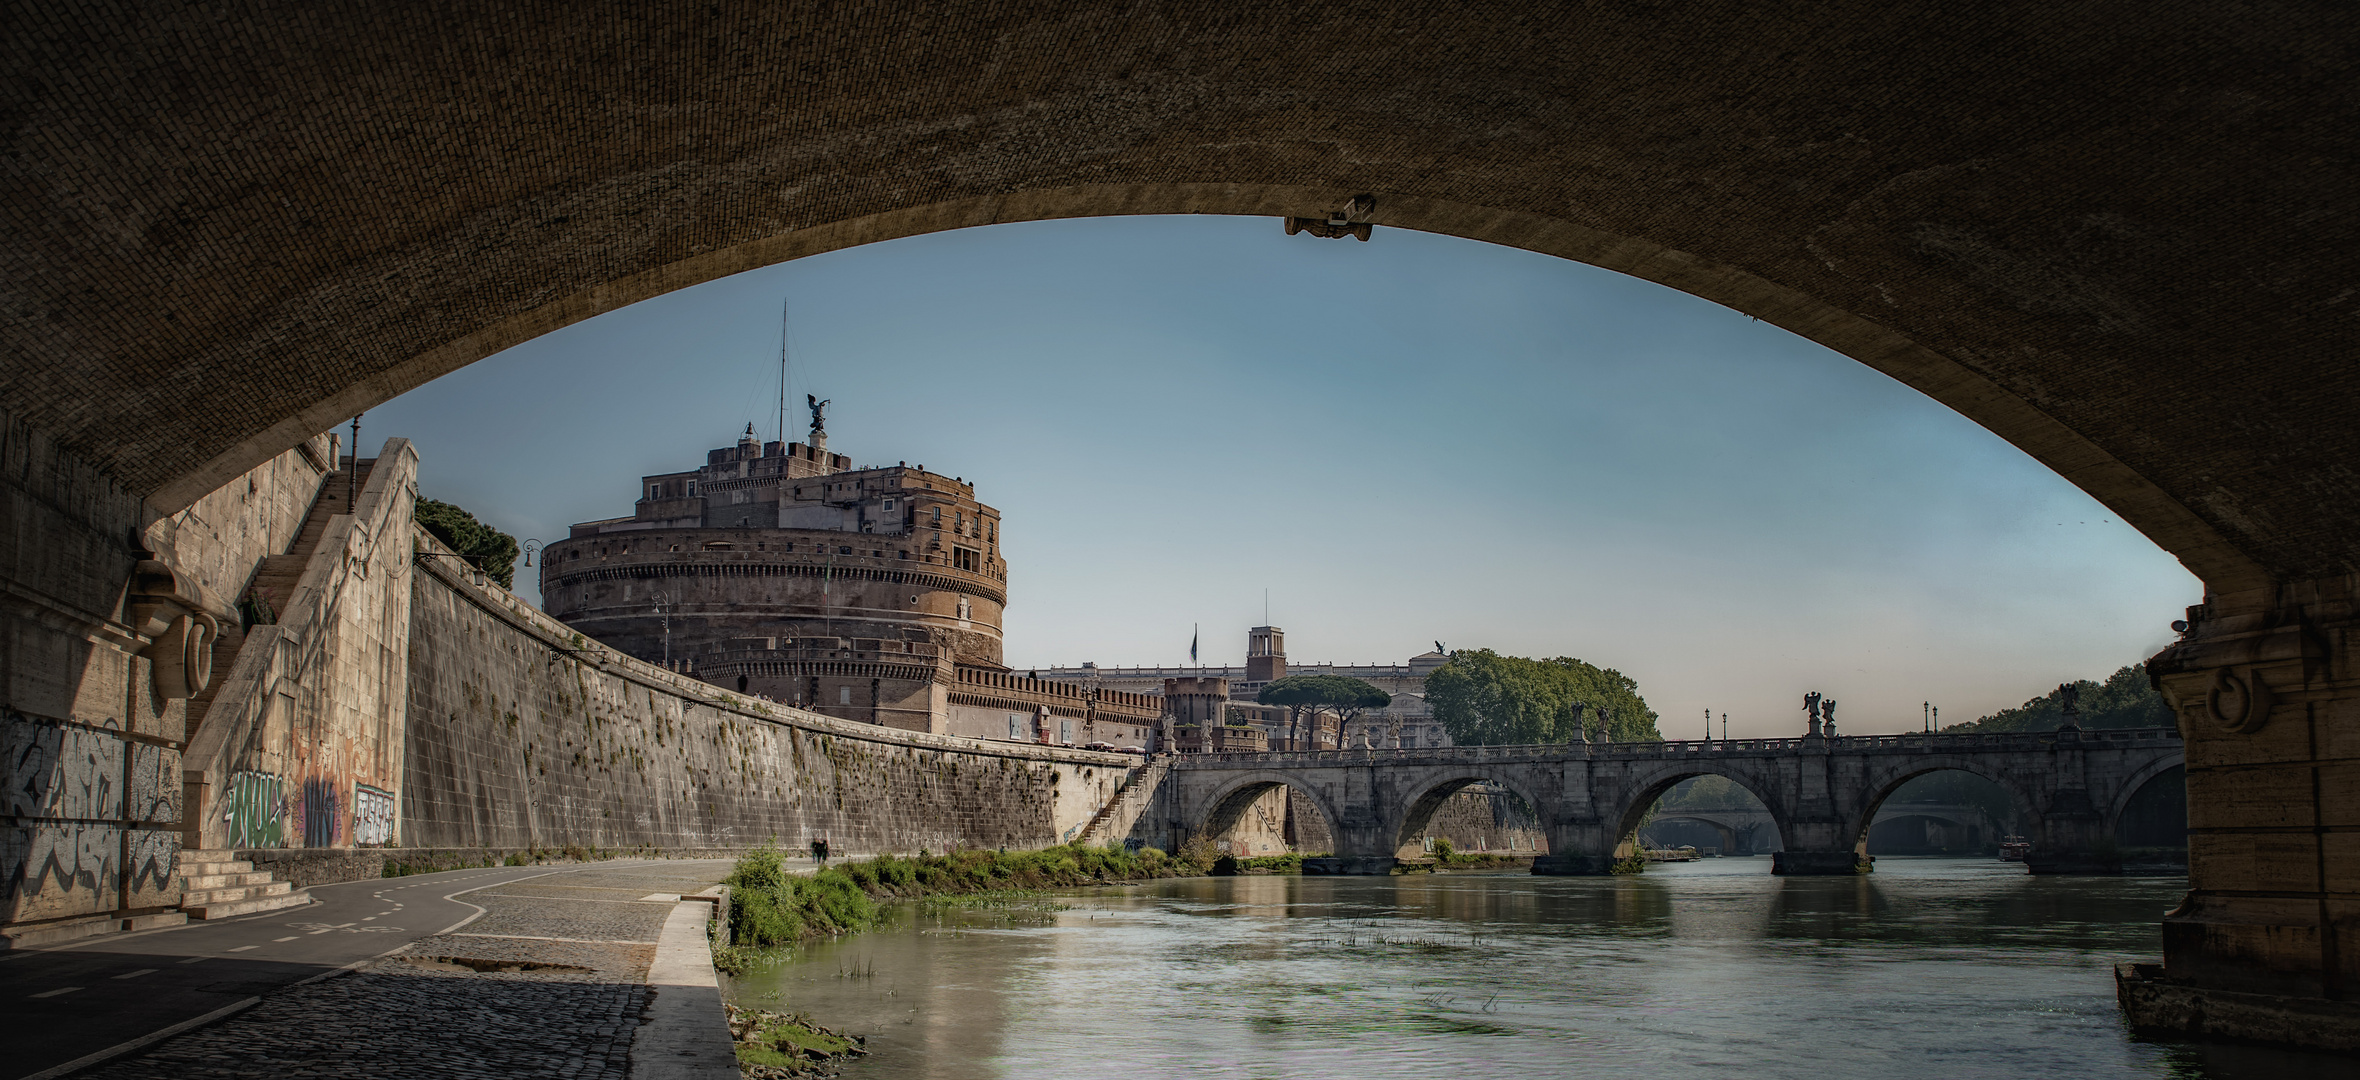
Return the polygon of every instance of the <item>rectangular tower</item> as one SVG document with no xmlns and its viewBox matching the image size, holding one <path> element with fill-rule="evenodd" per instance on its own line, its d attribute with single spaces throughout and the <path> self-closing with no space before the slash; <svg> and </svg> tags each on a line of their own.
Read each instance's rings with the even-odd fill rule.
<svg viewBox="0 0 2360 1080">
<path fill-rule="evenodd" d="M 1246 682 L 1267 682 L 1286 677 L 1286 663 L 1283 642 L 1283 630 L 1273 626 L 1262 626 L 1249 629 Z"/>
</svg>

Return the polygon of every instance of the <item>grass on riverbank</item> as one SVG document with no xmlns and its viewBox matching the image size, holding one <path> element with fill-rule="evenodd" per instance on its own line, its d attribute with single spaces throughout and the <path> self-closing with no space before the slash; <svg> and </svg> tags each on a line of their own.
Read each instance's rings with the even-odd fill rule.
<svg viewBox="0 0 2360 1080">
<path fill-rule="evenodd" d="M 760 948 L 864 930 L 880 919 L 879 900 L 1082 886 L 1109 882 L 1204 875 L 1211 867 L 1195 855 L 1173 856 L 1152 847 L 1130 852 L 1121 846 L 1093 847 L 1071 844 L 1032 851 L 1014 852 L 971 850 L 913 857 L 886 855 L 800 877 L 786 873 L 784 853 L 770 845 L 743 856 L 726 882 L 732 886 L 730 923 L 733 940 L 739 947 Z"/>
</svg>

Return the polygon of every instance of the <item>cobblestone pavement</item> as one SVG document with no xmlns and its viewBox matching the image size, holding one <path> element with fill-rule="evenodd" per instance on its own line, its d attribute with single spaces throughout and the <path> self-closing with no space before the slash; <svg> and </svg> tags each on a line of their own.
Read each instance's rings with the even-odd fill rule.
<svg viewBox="0 0 2360 1080">
<path fill-rule="evenodd" d="M 257 1076 L 405 1078 L 627 1078 L 630 1048 L 649 997 L 644 982 L 657 937 L 674 901 L 646 896 L 700 891 L 729 872 L 726 861 L 702 860 L 569 869 L 464 895 L 487 914 L 452 933 L 423 938 L 352 973 L 280 992 L 224 1021 L 172 1039 L 84 1075 L 118 1080 L 159 1077 L 211 1080 Z"/>
</svg>

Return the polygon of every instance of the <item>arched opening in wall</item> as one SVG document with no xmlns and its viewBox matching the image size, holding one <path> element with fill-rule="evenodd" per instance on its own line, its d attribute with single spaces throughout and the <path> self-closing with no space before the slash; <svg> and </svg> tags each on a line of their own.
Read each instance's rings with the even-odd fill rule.
<svg viewBox="0 0 2360 1080">
<path fill-rule="evenodd" d="M 1693 407 L 1694 385 L 1738 386 L 1729 379 L 1775 351 L 1774 363 L 1799 390 L 1727 390 L 1729 397 L 1752 399 L 1745 424 L 1717 425 L 1723 450 L 1743 443 L 1747 460 L 1776 456 L 1769 448 L 1800 443 L 1793 429 L 1817 432 L 1845 429 L 1848 416 L 1872 416 L 1919 431 L 1936 430 L 1910 409 L 1941 415 L 1988 453 L 1997 448 L 1988 434 L 1931 401 L 1803 338 L 1698 299 L 1713 293 L 1708 282 L 1682 281 L 1680 288 L 1488 244 L 1402 229 L 1381 232 L 1378 244 L 1343 247 L 1332 242 L 1278 233 L 1267 220 L 1124 217 L 1089 221 L 1010 223 L 822 253 L 809 262 L 789 262 L 663 296 L 601 318 L 613 321 L 593 334 L 585 323 L 518 346 L 497 363 L 534 386 L 557 382 L 573 388 L 569 407 L 548 411 L 579 426 L 581 410 L 603 407 L 597 388 L 626 385 L 646 361 L 642 335 L 612 332 L 628 325 L 725 326 L 737 337 L 775 336 L 781 295 L 796 309 L 799 327 L 840 322 L 826 349 L 803 349 L 795 379 L 820 369 L 828 385 L 797 383 L 785 397 L 794 404 L 806 388 L 837 396 L 828 426 L 837 445 L 885 460 L 918 457 L 909 442 L 923 439 L 957 462 L 957 473 L 981 472 L 1000 492 L 1016 491 L 1029 502 L 1029 514 L 1012 515 L 1005 558 L 1045 569 L 1009 590 L 1005 611 L 979 600 L 970 613 L 965 598 L 937 589 L 958 614 L 902 594 L 858 604 L 858 625 L 847 629 L 852 613 L 828 609 L 843 599 L 848 569 L 823 553 L 843 551 L 840 544 L 775 537 L 758 564 L 727 559 L 731 571 L 773 562 L 802 576 L 763 578 L 731 575 L 697 579 L 698 603 L 736 604 L 740 594 L 760 590 L 769 612 L 750 605 L 686 631 L 693 636 L 740 637 L 759 632 L 800 639 L 807 625 L 814 637 L 833 631 L 853 640 L 894 640 L 913 623 L 952 635 L 954 664 L 966 664 L 969 652 L 997 652 L 1003 633 L 1008 655 L 981 655 L 989 663 L 1084 658 L 1104 640 L 1129 652 L 1117 661 L 1150 660 L 1139 625 L 1176 613 L 1152 610 L 1153 599 L 1118 606 L 1086 591 L 1049 583 L 1052 574 L 1079 579 L 1117 551 L 1126 564 L 1175 567 L 1209 549 L 1238 544 L 1260 559 L 1272 552 L 1318 550 L 1312 523 L 1369 510 L 1325 493 L 1297 493 L 1303 510 L 1246 531 L 1186 535 L 1139 530 L 1149 520 L 1107 506 L 1085 512 L 1047 492 L 1083 474 L 1091 483 L 1153 472 L 1168 465 L 1167 452 L 1206 456 L 1206 467 L 1238 477 L 1235 498 L 1248 502 L 1283 497 L 1284 470 L 1255 466 L 1286 462 L 1347 470 L 1400 453 L 1398 437 L 1368 435 L 1419 425 L 1418 452 L 1401 456 L 1397 480 L 1410 491 L 1431 491 L 1447 481 L 1468 497 L 1517 506 L 1516 544 L 1534 546 L 1526 560 L 1480 560 L 1465 572 L 1500 587 L 1469 589 L 1468 594 L 1522 589 L 1527 601 L 1499 611 L 1447 610 L 1454 602 L 1418 599 L 1429 611 L 1408 610 L 1376 589 L 1345 595 L 1305 616 L 1325 624 L 1297 639 L 1333 642 L 1349 634 L 1379 640 L 1363 627 L 1410 622 L 1430 615 L 1488 620 L 1504 638 L 1517 635 L 1624 670 L 1669 669 L 1673 635 L 1665 611 L 1694 599 L 1652 600 L 1634 597 L 1593 605 L 1600 622 L 1636 630 L 1609 647 L 1546 625 L 1534 613 L 1560 609 L 1577 589 L 1578 575 L 1531 572 L 1531 567 L 1559 565 L 1565 552 L 1533 538 L 1578 536 L 1592 518 L 1576 498 L 1556 498 L 1569 473 L 1559 460 L 1512 445 L 1501 453 L 1511 464 L 1478 476 L 1452 464 L 1466 460 L 1455 448 L 1492 442 L 1525 443 L 1562 425 L 1541 406 L 1559 385 L 1612 376 L 1614 413 L 1649 416 L 1648 431 L 1674 430 L 1657 410 Z M 1150 268 L 1098 258 L 1110 248 L 1153 253 L 1162 261 L 1180 255 L 1184 279 L 1229 280 L 1225 275 L 1284 272 L 1300 279 L 1306 267 L 1358 287 L 1377 287 L 1409 276 L 1386 251 L 1415 251 L 1425 264 L 1460 265 L 1521 283 L 1529 293 L 1577 297 L 1590 308 L 1651 312 L 1648 318 L 1709 336 L 1713 361 L 1678 375 L 1637 381 L 1632 371 L 1672 370 L 1676 365 L 1638 362 L 1591 366 L 1571 352 L 1529 349 L 1525 341 L 1472 341 L 1470 351 L 1533 357 L 1520 362 L 1486 361 L 1453 375 L 1454 392 L 1481 391 L 1498 405 L 1437 407 L 1431 380 L 1399 373 L 1425 371 L 1433 355 L 1395 356 L 1391 367 L 1322 371 L 1331 354 L 1265 328 L 1239 347 L 1284 352 L 1286 360 L 1265 365 L 1258 380 L 1229 381 L 1227 372 L 1193 373 L 1181 384 L 1203 400 L 1225 402 L 1206 414 L 1215 438 L 1165 446 L 1154 426 L 1125 423 L 1103 403 L 1161 391 L 1146 373 L 1166 370 L 1150 339 L 1123 361 L 1090 360 L 1088 379 L 1040 381 L 1027 377 L 1026 363 L 1069 364 L 1062 338 L 1088 335 L 1070 329 L 1121 305 L 1092 300 L 1094 313 L 993 294 L 976 284 L 1025 275 L 1053 286 L 1029 289 L 1026 296 L 1081 297 L 1111 281 L 1148 274 Z M 1666 543 L 1648 546 L 1667 563 L 1679 563 L 1691 597 L 1719 596 L 1725 610 L 1751 607 L 1725 620 L 1727 640 L 1686 641 L 1677 647 L 1718 656 L 1696 680 L 1702 693 L 1766 683 L 1772 663 L 1742 626 L 1760 628 L 1804 598 L 1778 595 L 1757 583 L 1801 580 L 1746 557 L 1723 560 L 1709 551 L 1712 529 L 1677 528 L 1669 519 L 1640 531 L 1660 531 Z M 605 423 L 611 430 L 663 432 L 665 458 L 683 469 L 697 468 L 698 447 L 726 438 L 716 417 L 727 416 L 731 428 L 746 411 L 781 438 L 794 438 L 803 420 L 797 403 L 783 419 L 765 408 L 747 408 L 747 386 L 776 379 L 767 366 L 729 370 L 716 363 L 690 382 L 729 388 L 731 393 L 648 402 L 625 396 L 614 405 L 663 411 L 655 423 Z M 603 523 L 600 516 L 629 509 L 582 495 L 605 477 L 626 475 L 648 451 L 621 438 L 602 440 L 571 461 L 573 494 L 546 479 L 516 489 L 508 502 L 521 518 L 618 529 L 644 522 Z M 1254 429 L 1249 417 L 1303 385 L 1340 381 L 1367 401 L 1363 420 L 1312 445 L 1243 437 Z M 955 351 L 901 333 L 898 319 L 860 317 L 879 296 L 898 304 L 915 292 L 962 311 L 962 324 L 997 342 L 993 379 L 975 380 Z M 635 611 L 570 598 L 566 575 L 597 572 L 574 563 L 545 568 L 542 600 L 553 615 L 603 639 L 628 639 L 635 653 L 656 650 L 652 604 L 634 600 Z M 1340 561 L 1366 558 L 1370 574 L 1426 553 L 1457 550 L 1459 542 L 1440 516 L 1419 510 L 1394 515 L 1389 525 Z M 910 534 L 912 543 L 934 544 L 933 512 L 915 516 L 898 501 L 887 518 L 881 491 L 871 517 L 830 504 L 815 489 L 811 494 L 812 529 L 893 528 Z M 1821 503 L 1792 535 L 1862 535 L 1859 530 L 1824 528 L 1833 519 L 1885 522 L 1928 519 L 1906 506 L 1834 507 Z M 1090 448 L 1054 468 L 1005 433 L 1066 416 L 1071 446 Z M 946 703 L 932 720 L 935 733 L 1006 736 L 1006 709 L 977 710 L 976 728 Z M 499 460 L 507 450 L 446 445 L 467 433 L 446 427 L 416 433 L 426 453 L 473 460 Z M 1430 746 L 1441 742 L 1442 724 L 1413 709 L 1398 728 L 1379 731 L 1375 742 Z M 402 430 L 430 415 L 395 403 L 371 413 L 391 429 Z M 909 417 L 992 416 L 997 426 L 911 424 Z M 1924 625 L 1965 626 L 1985 621 L 1971 612 L 1937 611 Z M 1399 296 L 1379 305 L 1421 319 L 1448 305 L 1413 306 Z M 1636 335 L 1631 345 L 1600 348 L 1635 362 L 1646 345 Z M 1958 490 L 1935 477 L 1902 485 L 1909 491 Z M 1238 310 L 1192 313 L 1203 322 L 1244 321 Z M 1003 271 L 970 273 L 978 251 L 1000 261 Z M 1401 668 L 1424 645 L 1374 657 Z M 955 509 L 941 519 L 953 539 L 959 536 L 963 513 Z M 1920 644 L 1925 655 L 1957 654 L 1938 638 Z M 1635 508 L 1654 501 L 1631 489 L 1618 505 Z M 1805 475 L 1819 470 L 1813 463 L 1796 463 L 1782 475 Z M 793 686 L 752 691 L 791 700 Z M 1683 558 L 1676 545 L 1694 543 L 1703 559 Z M 1683 470 L 1682 478 L 1731 471 L 1717 468 Z M 479 392 L 490 371 L 463 376 Z M 1649 460 L 1678 461 L 1681 453 L 1669 447 Z M 1447 341 L 1468 337 L 1453 326 L 1435 336 Z M 1322 327 L 1322 336 L 1351 335 L 1353 328 Z M 1635 489 L 1648 483 L 1636 470 L 1623 482 Z M 693 547 L 682 555 L 721 559 L 721 555 Z M 1891 606 L 1921 608 L 1914 600 L 1897 594 Z M 755 294 L 761 296 L 759 315 L 740 302 Z M 1087 275 L 1069 270 L 1086 262 L 1073 253 L 1091 254 Z M 1806 425 L 1792 424 L 1794 414 L 1821 417 Z M 681 652 L 700 652 L 697 642 L 675 643 Z M 1799 549 L 1778 558 L 1816 559 Z M 1811 500 L 1768 498 L 1763 502 L 1803 504 Z M 736 557 L 760 541 L 737 542 Z M 1018 276 L 1007 267 L 1032 267 L 1036 272 Z M 1916 549 L 1916 540 L 1880 546 Z M 684 436 L 704 425 L 715 435 Z M 1854 461 L 1872 454 L 1830 455 Z M 1275 574 L 1291 574 L 1297 568 L 1279 565 Z M 1267 293 L 1250 284 L 1236 291 Z M 1895 577 L 1895 588 L 1916 588 Z M 732 471 L 750 461 L 726 462 Z"/>
<path fill-rule="evenodd" d="M 1184 845 L 1209 844 L 1214 854 L 1231 856 L 1241 860 L 1280 855 L 1326 855 L 1335 851 L 1335 828 L 1315 796 L 1290 781 L 1259 780 L 1244 783 L 1221 796 L 1198 826 L 1184 840 Z"/>
<path fill-rule="evenodd" d="M 2032 834 L 2033 819 L 2020 798 L 1995 780 L 1963 769 L 1941 769 L 1915 774 L 1893 785 L 1873 806 L 1857 848 L 1865 855 L 1882 858 L 1995 859 L 2023 850 L 2009 846 Z"/>
<path fill-rule="evenodd" d="M 1644 851 L 1666 852 L 1691 851 L 1701 857 L 1742 858 L 1764 855 L 1780 850 L 1782 839 L 1768 808 L 1743 785 L 1720 775 L 1695 776 L 1675 783 L 1658 798 L 1638 827 L 1638 848 Z"/>
<path fill-rule="evenodd" d="M 1624 817 L 1614 855 L 1618 862 L 1638 861 L 1638 865 L 1763 856 L 1782 849 L 1784 839 L 1775 812 L 1740 780 L 1717 774 L 1689 774 L 1657 781 Z M 1767 860 L 1759 868 L 1764 874 L 1770 871 Z"/>
<path fill-rule="evenodd" d="M 2186 871 L 2188 859 L 2187 827 L 2188 807 L 2185 766 L 2173 765 L 2134 788 L 2117 815 L 2114 837 L 2125 872 L 2176 873 Z"/>
<path fill-rule="evenodd" d="M 1429 784 L 1406 808 L 1396 840 L 1395 857 L 1403 859 L 1435 859 L 1439 865 L 1467 863 L 1484 864 L 1528 859 L 1549 853 L 1546 831 L 1533 800 L 1511 786 L 1481 775 L 1454 777 Z"/>
</svg>

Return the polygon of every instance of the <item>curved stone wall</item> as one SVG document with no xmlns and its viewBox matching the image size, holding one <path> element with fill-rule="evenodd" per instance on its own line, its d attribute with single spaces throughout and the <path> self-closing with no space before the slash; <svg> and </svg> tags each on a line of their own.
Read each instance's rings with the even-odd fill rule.
<svg viewBox="0 0 2360 1080">
<path fill-rule="evenodd" d="M 743 697 L 607 649 L 503 591 L 468 584 L 439 559 L 426 559 L 413 576 L 407 756 L 398 847 L 411 848 L 587 847 L 674 852 L 744 849 L 773 837 L 789 847 L 826 835 L 840 852 L 1046 845 L 1077 835 L 1140 763 L 1136 756 L 938 736 L 849 722 Z"/>
<path fill-rule="evenodd" d="M 664 618 L 651 611 L 651 597 L 670 598 L 670 657 L 685 661 L 732 639 L 797 637 L 822 632 L 833 638 L 929 643 L 959 662 L 996 666 L 1001 663 L 1006 584 L 990 575 L 919 560 L 910 537 L 820 530 L 682 528 L 639 530 L 564 541 L 553 545 L 542 575 L 543 603 L 549 614 L 578 630 L 641 659 L 659 660 L 665 655 Z"/>
</svg>

